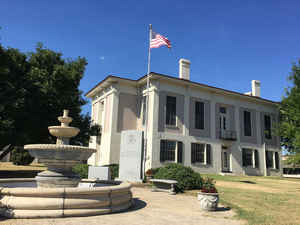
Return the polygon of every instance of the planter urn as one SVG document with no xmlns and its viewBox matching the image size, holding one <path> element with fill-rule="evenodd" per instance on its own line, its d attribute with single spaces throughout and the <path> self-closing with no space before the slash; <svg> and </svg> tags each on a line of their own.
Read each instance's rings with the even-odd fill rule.
<svg viewBox="0 0 300 225">
<path fill-rule="evenodd" d="M 217 193 L 212 193 L 198 192 L 197 196 L 200 204 L 201 209 L 202 209 L 206 211 L 216 211 L 216 210 L 218 206 L 219 198 L 219 194 Z"/>
</svg>

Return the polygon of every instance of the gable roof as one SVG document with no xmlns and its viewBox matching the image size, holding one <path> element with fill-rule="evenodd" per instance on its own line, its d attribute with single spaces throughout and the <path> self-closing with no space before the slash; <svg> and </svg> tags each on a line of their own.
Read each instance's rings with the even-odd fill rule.
<svg viewBox="0 0 300 225">
<path fill-rule="evenodd" d="M 182 85 L 184 84 L 202 88 L 207 90 L 213 92 L 221 94 L 227 94 L 233 96 L 237 96 L 250 100 L 277 105 L 281 103 L 270 100 L 255 96 L 247 95 L 246 95 L 242 93 L 224 89 L 192 81 L 180 78 L 162 74 L 153 72 L 151 72 L 150 75 L 150 79 L 162 79 L 172 81 Z M 89 91 L 85 94 L 85 96 L 90 98 L 93 96 L 93 92 L 94 92 L 101 89 L 106 87 L 112 83 L 119 81 L 117 80 L 129 83 L 135 86 L 139 86 L 146 82 L 147 78 L 147 74 L 135 80 L 127 78 L 125 78 L 113 75 L 110 75 L 96 85 Z"/>
</svg>

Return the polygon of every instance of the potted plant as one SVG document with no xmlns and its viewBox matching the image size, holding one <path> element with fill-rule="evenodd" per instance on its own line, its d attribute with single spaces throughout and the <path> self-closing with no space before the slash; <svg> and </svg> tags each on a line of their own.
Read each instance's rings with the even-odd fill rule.
<svg viewBox="0 0 300 225">
<path fill-rule="evenodd" d="M 146 177 L 147 182 L 148 181 L 153 178 L 153 173 L 152 169 L 148 169 L 145 173 Z"/>
<path fill-rule="evenodd" d="M 215 211 L 217 208 L 219 200 L 219 195 L 215 186 L 215 182 L 213 178 L 205 177 L 207 178 L 203 178 L 203 182 L 201 192 L 198 192 L 197 196 L 200 203 L 200 207 L 204 210 L 211 211 Z"/>
</svg>

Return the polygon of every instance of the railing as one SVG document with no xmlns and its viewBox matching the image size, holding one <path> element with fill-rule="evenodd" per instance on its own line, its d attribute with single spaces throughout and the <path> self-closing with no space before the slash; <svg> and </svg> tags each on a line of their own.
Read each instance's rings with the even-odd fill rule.
<svg viewBox="0 0 300 225">
<path fill-rule="evenodd" d="M 232 130 L 221 130 L 220 133 L 220 139 L 228 140 L 232 140 L 233 141 L 237 140 L 237 135 L 236 131 Z"/>
</svg>

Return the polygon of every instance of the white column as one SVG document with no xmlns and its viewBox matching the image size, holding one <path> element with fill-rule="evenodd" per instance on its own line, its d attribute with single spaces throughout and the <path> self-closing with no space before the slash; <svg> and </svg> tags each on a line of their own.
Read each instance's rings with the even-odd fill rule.
<svg viewBox="0 0 300 225">
<path fill-rule="evenodd" d="M 157 88 L 157 83 L 153 82 L 153 86 L 152 86 L 149 94 L 148 123 L 149 121 L 148 132 L 148 144 L 147 149 L 146 164 L 145 168 L 146 170 L 153 167 L 153 160 L 155 159 L 154 155 L 159 153 L 158 129 L 159 111 L 159 92 Z"/>
</svg>

